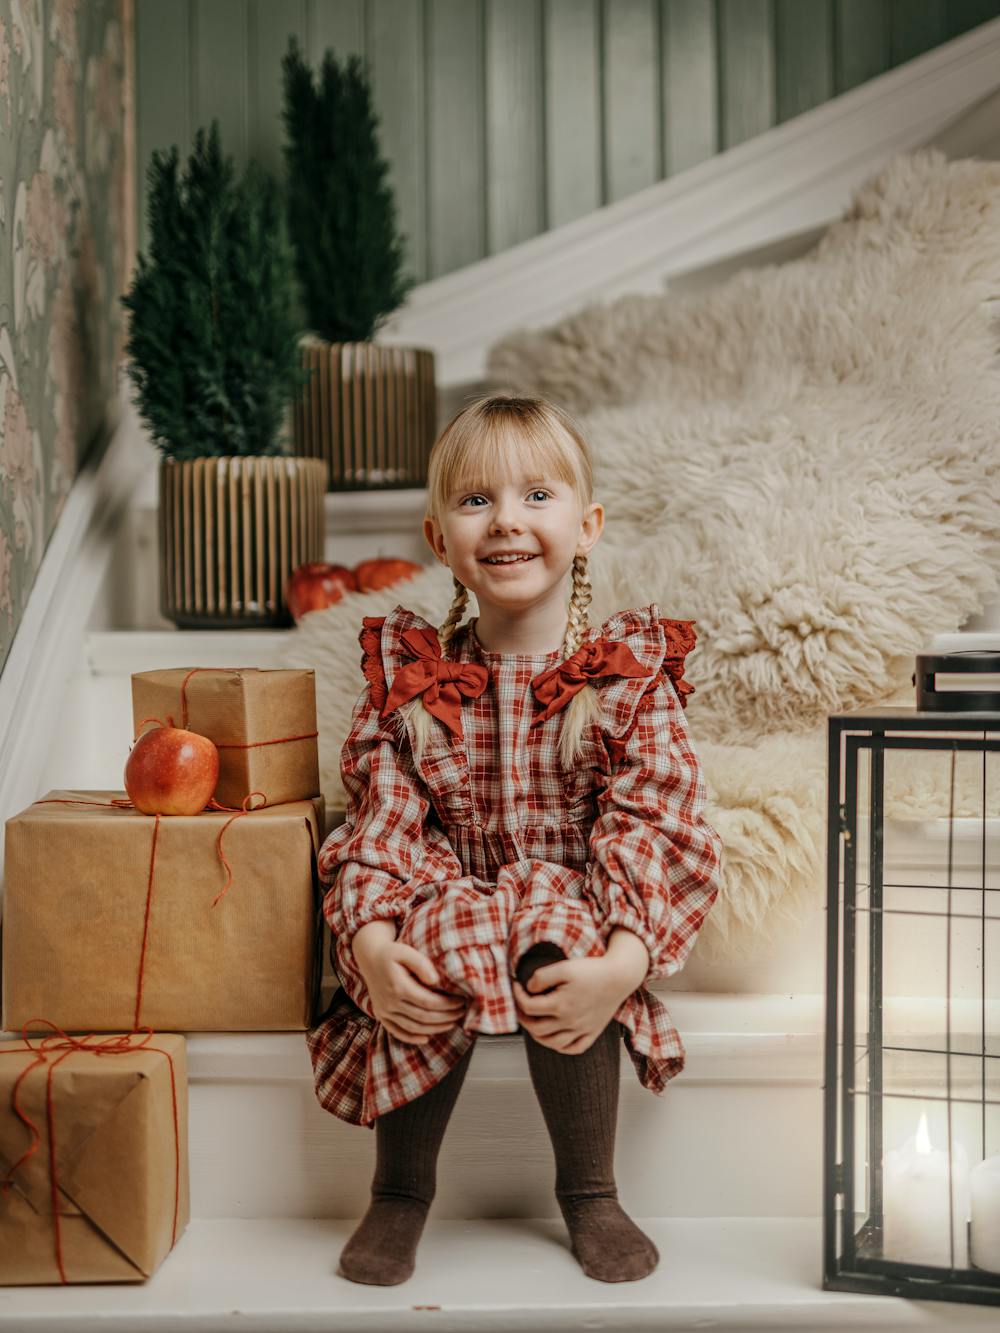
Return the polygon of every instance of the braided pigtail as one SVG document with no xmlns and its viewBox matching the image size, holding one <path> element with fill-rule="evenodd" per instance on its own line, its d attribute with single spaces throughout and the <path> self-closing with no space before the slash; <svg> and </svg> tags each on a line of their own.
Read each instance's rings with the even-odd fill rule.
<svg viewBox="0 0 1000 1333">
<path fill-rule="evenodd" d="M 599 717 L 600 708 L 595 689 L 588 683 L 573 696 L 565 707 L 559 745 L 560 760 L 565 768 L 572 767 L 582 750 L 583 736 L 589 725 Z M 588 558 L 586 554 L 574 557 L 572 569 L 572 590 L 569 603 L 567 628 L 563 649 L 564 660 L 580 647 L 589 624 L 587 609 L 592 599 L 592 591 L 588 567 Z"/>
<path fill-rule="evenodd" d="M 399 708 L 399 712 L 413 721 L 413 741 L 412 752 L 415 763 L 419 766 L 431 726 L 442 725 L 423 705 L 422 696 L 418 695 Z M 450 645 L 466 611 L 468 600 L 468 589 L 454 576 L 454 592 L 452 604 L 444 621 L 437 631 L 443 657 L 447 656 Z"/>
<path fill-rule="evenodd" d="M 453 575 L 454 591 L 453 600 L 447 616 L 438 631 L 439 640 L 443 657 L 447 655 L 452 640 L 460 625 L 468 605 L 468 589 Z"/>
</svg>

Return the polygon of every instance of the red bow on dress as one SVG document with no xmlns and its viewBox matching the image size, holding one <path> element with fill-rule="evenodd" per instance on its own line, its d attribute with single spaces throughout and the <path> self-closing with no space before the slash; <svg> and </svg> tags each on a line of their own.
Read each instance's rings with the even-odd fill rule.
<svg viewBox="0 0 1000 1333">
<path fill-rule="evenodd" d="M 567 704 L 572 697 L 590 680 L 605 676 L 648 677 L 655 672 L 645 669 L 626 644 L 599 638 L 583 645 L 563 662 L 541 673 L 531 681 L 537 703 L 544 706 L 531 722 L 531 728 L 539 725 Z"/>
<path fill-rule="evenodd" d="M 475 698 L 482 694 L 489 681 L 489 674 L 485 665 L 468 662 L 455 662 L 442 658 L 440 642 L 433 627 L 411 627 L 400 636 L 417 659 L 407 662 L 397 670 L 382 711 L 382 717 L 418 694 L 422 694 L 424 707 L 446 724 L 460 741 L 464 735 L 461 717 L 461 696 Z"/>
</svg>

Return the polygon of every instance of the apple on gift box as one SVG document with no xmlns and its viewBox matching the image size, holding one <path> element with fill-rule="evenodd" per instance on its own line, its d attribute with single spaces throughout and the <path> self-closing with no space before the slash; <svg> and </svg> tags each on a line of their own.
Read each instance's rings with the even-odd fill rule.
<svg viewBox="0 0 1000 1333">
<path fill-rule="evenodd" d="M 140 735 L 133 745 L 125 766 L 124 785 L 129 798 L 136 809 L 145 814 L 178 815 L 194 815 L 202 812 L 212 797 L 218 782 L 220 761 L 218 749 L 209 738 L 188 730 L 161 724 Z"/>
<path fill-rule="evenodd" d="M 378 557 L 359 562 L 353 569 L 341 564 L 322 562 L 309 562 L 298 567 L 290 576 L 285 586 L 285 600 L 293 619 L 297 622 L 309 611 L 320 610 L 339 602 L 347 591 L 366 592 L 390 586 L 411 577 L 422 570 L 424 566 L 402 558 Z"/>
</svg>

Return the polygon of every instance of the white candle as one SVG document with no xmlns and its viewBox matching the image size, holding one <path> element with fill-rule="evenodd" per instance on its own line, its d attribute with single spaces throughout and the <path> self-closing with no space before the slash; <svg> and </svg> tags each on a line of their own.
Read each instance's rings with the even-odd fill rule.
<svg viewBox="0 0 1000 1333">
<path fill-rule="evenodd" d="M 994 1155 L 976 1165 L 970 1175 L 971 1197 L 971 1261 L 978 1267 L 987 1271 L 1000 1273 L 1000 1155 Z"/>
<path fill-rule="evenodd" d="M 917 1134 L 906 1141 L 901 1150 L 890 1150 L 885 1159 L 883 1182 L 884 1216 L 884 1258 L 908 1263 L 959 1268 L 968 1268 L 967 1221 L 969 1214 L 969 1171 L 967 1155 L 960 1144 L 955 1144 L 951 1172 L 953 1209 L 949 1211 L 949 1169 L 947 1152 L 932 1148 L 928 1132 L 926 1114 L 922 1114 Z M 951 1230 L 952 1221 L 954 1226 L 954 1257 L 952 1261 Z"/>
</svg>

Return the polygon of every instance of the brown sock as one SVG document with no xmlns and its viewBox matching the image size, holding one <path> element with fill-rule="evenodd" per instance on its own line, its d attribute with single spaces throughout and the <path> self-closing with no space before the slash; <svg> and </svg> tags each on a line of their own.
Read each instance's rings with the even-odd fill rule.
<svg viewBox="0 0 1000 1333">
<path fill-rule="evenodd" d="M 556 1164 L 555 1194 L 570 1235 L 572 1252 L 588 1276 L 606 1282 L 632 1281 L 646 1276 L 658 1265 L 659 1253 L 651 1239 L 630 1219 L 619 1204 L 613 1168 L 620 1075 L 620 1026 L 615 1019 L 583 1054 L 566 1055 L 536 1041 L 524 1030 L 530 1074 L 553 1146 Z M 516 974 L 524 987 L 536 969 L 566 956 L 558 946 L 544 941 L 523 954 Z"/>
<path fill-rule="evenodd" d="M 338 1274 L 355 1282 L 379 1285 L 396 1285 L 410 1277 L 414 1269 L 416 1251 L 436 1189 L 436 1167 L 439 1150 L 450 1115 L 467 1072 L 474 1045 L 470 1047 L 448 1074 L 426 1093 L 375 1119 L 376 1163 L 369 1208 L 340 1254 Z"/>
</svg>

